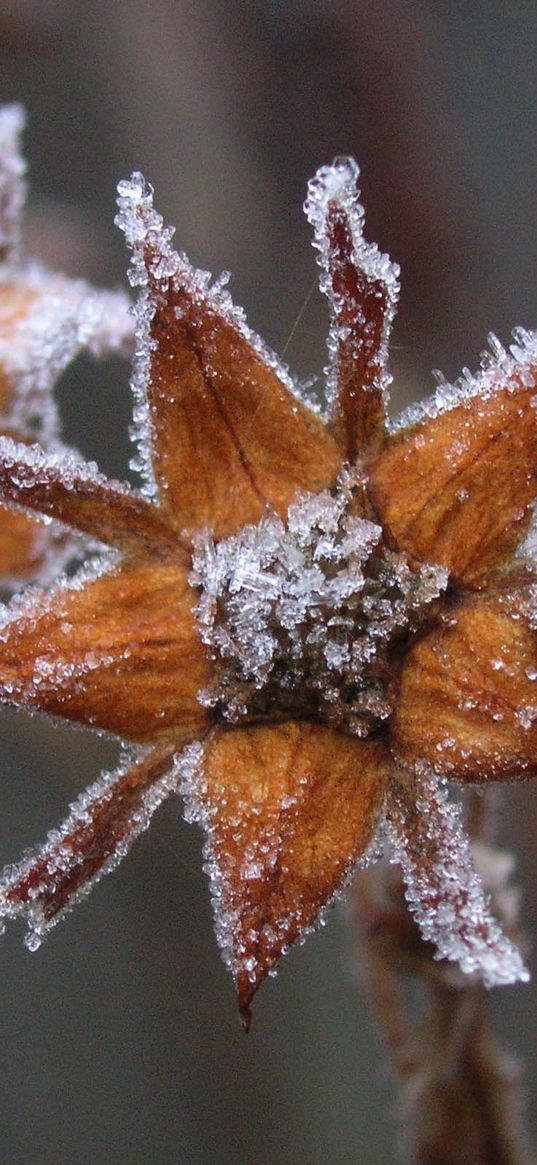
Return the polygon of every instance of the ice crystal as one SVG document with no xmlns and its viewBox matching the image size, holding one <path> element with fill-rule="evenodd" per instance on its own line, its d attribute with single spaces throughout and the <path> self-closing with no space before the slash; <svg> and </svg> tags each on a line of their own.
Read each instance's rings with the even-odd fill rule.
<svg viewBox="0 0 537 1165">
<path fill-rule="evenodd" d="M 394 418 L 390 424 L 391 431 L 395 433 L 426 418 L 432 419 L 461 405 L 469 405 L 479 413 L 480 405 L 492 396 L 506 391 L 516 393 L 521 383 L 529 388 L 535 385 L 534 371 L 537 358 L 537 333 L 517 326 L 512 333 L 514 342 L 508 351 L 492 332 L 488 337 L 489 348 L 483 351 L 479 369 L 475 375 L 466 367 L 454 383 L 450 383 L 439 370 L 435 370 L 434 375 L 437 382 L 436 392 L 422 401 L 411 405 Z"/>
<path fill-rule="evenodd" d="M 307 706 L 328 722 L 343 725 L 359 736 L 368 736 L 373 726 L 387 719 L 393 709 L 393 693 L 386 684 L 388 654 L 398 639 L 426 617 L 427 609 L 447 585 L 447 571 L 425 563 L 413 568 L 406 555 L 390 551 L 383 545 L 381 527 L 353 513 L 353 484 L 351 475 L 344 476 L 336 491 L 307 496 L 290 506 L 286 523 L 269 514 L 256 526 L 245 527 L 239 535 L 215 543 L 207 536 L 196 539 L 191 584 L 202 588 L 198 614 L 202 638 L 216 661 L 221 660 L 218 683 L 202 699 L 233 721 L 277 707 L 288 714 Z"/>
</svg>

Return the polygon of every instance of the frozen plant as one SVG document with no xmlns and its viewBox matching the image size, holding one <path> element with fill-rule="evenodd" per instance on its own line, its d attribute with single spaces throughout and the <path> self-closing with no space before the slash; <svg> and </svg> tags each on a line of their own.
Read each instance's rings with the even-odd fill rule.
<svg viewBox="0 0 537 1165">
<path fill-rule="evenodd" d="M 128 297 L 122 292 L 99 291 L 82 280 L 72 280 L 21 256 L 22 217 L 26 196 L 25 163 L 20 150 L 20 138 L 25 122 L 24 110 L 18 105 L 0 107 L 0 432 L 27 445 L 37 439 L 56 456 L 64 457 L 53 390 L 62 372 L 83 348 L 98 357 L 114 351 L 126 354 L 132 349 L 133 329 Z M 2 506 L 0 525 L 0 582 L 15 585 L 22 580 L 49 581 L 79 550 L 79 540 L 68 530 Z"/>
<path fill-rule="evenodd" d="M 225 287 L 177 253 L 141 174 L 119 184 L 117 221 L 132 251 L 131 284 L 138 289 L 133 387 L 140 491 L 107 480 L 91 465 L 6 436 L 0 440 L 0 497 L 26 514 L 46 516 L 110 548 L 72 577 L 16 597 L 4 611 L 0 632 L 0 699 L 111 733 L 124 743 L 124 762 L 86 791 L 45 845 L 5 871 L 0 896 L 3 917 L 27 916 L 32 950 L 66 910 L 123 857 L 166 795 L 181 790 L 189 818 L 202 824 L 218 941 L 235 982 L 243 1021 L 249 1024 L 252 995 L 286 950 L 311 929 L 357 868 L 384 852 L 403 869 L 410 908 L 436 954 L 489 987 L 528 979 L 522 956 L 493 914 L 474 864 L 458 806 L 447 797 L 446 781 L 464 785 L 532 777 L 537 769 L 537 582 L 529 535 L 535 498 L 537 339 L 519 331 L 509 352 L 495 342 L 481 369 L 392 424 L 386 414 L 388 339 L 398 293 L 398 268 L 364 240 L 355 162 L 339 158 L 311 181 L 307 200 L 330 317 L 327 415 L 312 412 L 288 373 L 249 328 Z"/>
</svg>

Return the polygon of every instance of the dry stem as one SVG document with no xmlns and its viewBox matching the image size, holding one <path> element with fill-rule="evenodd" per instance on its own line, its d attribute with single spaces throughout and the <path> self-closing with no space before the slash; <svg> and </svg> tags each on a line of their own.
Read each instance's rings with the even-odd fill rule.
<svg viewBox="0 0 537 1165">
<path fill-rule="evenodd" d="M 518 1064 L 500 1048 L 493 1033 L 489 992 L 447 964 L 435 962 L 433 948 L 421 940 L 406 906 L 400 876 L 392 867 L 376 867 L 357 879 L 354 900 L 361 933 L 360 958 L 365 986 L 380 1027 L 398 1085 L 398 1111 L 402 1129 L 402 1160 L 408 1165 L 537 1165 L 524 1128 Z M 467 818 L 473 838 L 489 842 L 492 829 L 492 805 L 490 793 L 470 795 Z M 415 1006 L 419 1005 L 421 1016 L 417 1022 Z"/>
</svg>

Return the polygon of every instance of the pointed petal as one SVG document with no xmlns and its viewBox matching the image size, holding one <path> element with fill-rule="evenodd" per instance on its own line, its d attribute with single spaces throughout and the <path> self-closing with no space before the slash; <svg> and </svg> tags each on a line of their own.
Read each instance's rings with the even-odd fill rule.
<svg viewBox="0 0 537 1165">
<path fill-rule="evenodd" d="M 0 506 L 0 585 L 11 587 L 26 581 L 44 581 L 49 572 L 49 568 L 57 573 L 63 569 L 66 559 L 75 551 L 64 531 L 54 530 L 28 518 L 25 514 L 16 512 Z"/>
<path fill-rule="evenodd" d="M 0 632 L 0 701 L 26 706 L 109 731 L 129 740 L 146 741 L 172 736 L 177 746 L 197 736 L 205 726 L 206 714 L 198 703 L 197 692 L 207 684 L 207 666 L 190 606 L 194 596 L 187 583 L 186 571 L 174 563 L 122 567 L 94 578 L 91 571 L 82 572 L 68 584 L 60 585 L 50 594 L 21 600 Z"/>
<path fill-rule="evenodd" d="M 387 832 L 395 860 L 401 865 L 407 888 L 406 896 L 424 939 L 435 944 L 438 957 L 458 963 L 464 973 L 476 973 L 487 987 L 529 980 L 529 974 L 517 949 L 504 935 L 497 920 L 492 916 L 479 879 L 474 869 L 469 843 L 462 826 L 460 806 L 449 802 L 445 786 L 425 770 L 420 775 L 400 773 L 400 780 L 391 782 L 386 811 Z"/>
<path fill-rule="evenodd" d="M 189 818 L 200 820 L 207 829 L 207 854 L 219 944 L 236 982 L 241 1013 L 248 1024 L 251 1000 L 258 987 L 289 946 L 315 924 L 323 907 L 340 887 L 369 842 L 377 818 L 389 757 L 379 743 L 347 737 L 316 724 L 292 723 L 215 731 L 183 782 Z"/>
<path fill-rule="evenodd" d="M 154 813 L 166 797 L 176 788 L 177 776 L 173 769 L 174 751 L 166 748 L 151 752 L 141 760 L 102 777 L 71 806 L 70 814 L 60 828 L 51 832 L 46 843 L 15 866 L 7 867 L 0 880 L 0 920 L 25 915 L 30 928 L 26 943 L 34 951 L 51 927 L 88 892 L 101 877 L 115 868 L 127 853 L 136 837 L 147 828 Z"/>
<path fill-rule="evenodd" d="M 328 342 L 329 351 L 328 386 L 332 409 L 332 424 L 347 459 L 352 462 L 365 446 L 384 433 L 385 397 L 390 378 L 387 373 L 388 340 L 399 292 L 399 268 L 373 244 L 366 244 L 363 235 L 364 213 L 359 201 L 358 168 L 351 158 L 339 158 L 331 166 L 321 168 L 309 184 L 305 211 L 314 228 L 322 273 L 321 288 L 327 295 L 330 304 L 331 324 Z"/>
<path fill-rule="evenodd" d="M 457 581 L 473 587 L 485 585 L 507 561 L 526 531 L 537 492 L 537 420 L 536 397 L 537 375 L 537 342 L 529 336 L 526 348 L 515 348 L 513 358 L 500 351 L 497 362 L 472 382 L 465 381 L 447 395 L 448 408 L 434 402 L 428 407 L 432 414 L 393 434 L 369 466 L 371 495 L 381 521 L 395 544 L 418 558 L 446 565 Z"/>
<path fill-rule="evenodd" d="M 162 229 L 162 219 L 152 208 L 152 195 L 138 174 L 130 182 L 120 183 L 118 222 L 134 252 L 133 281 L 143 286 L 139 310 L 139 363 L 134 385 L 138 400 L 137 419 L 141 429 L 141 452 L 146 471 L 152 466 L 160 497 L 176 527 L 190 531 L 200 527 L 211 527 L 216 537 L 226 536 L 245 523 L 258 521 L 267 503 L 283 515 L 298 490 L 316 491 L 335 482 L 341 456 L 325 425 L 292 394 L 289 378 L 249 329 L 222 286 L 208 287 L 209 276 L 194 269 L 170 247 L 171 232 Z"/>
<path fill-rule="evenodd" d="M 87 465 L 67 450 L 48 455 L 39 445 L 28 445 L 0 436 L 0 499 L 23 505 L 39 513 L 71 526 L 92 537 L 129 553 L 151 553 L 172 554 L 187 561 L 187 547 L 181 545 L 177 534 L 165 524 L 155 506 L 132 493 L 129 486 L 109 481 L 91 464 Z"/>
<path fill-rule="evenodd" d="M 24 514 L 12 512 L 0 506 L 0 580 L 9 579 L 17 575 L 23 580 L 32 575 L 39 562 L 39 553 L 37 541 L 39 530 L 38 524 L 28 519 Z"/>
<path fill-rule="evenodd" d="M 413 646 L 407 654 L 402 670 L 398 703 L 392 724 L 393 748 L 407 760 L 423 759 L 439 771 L 460 780 L 476 781 L 537 775 L 537 676 L 536 585 L 529 583 L 498 594 L 476 596 L 452 611 L 447 621 Z"/>
</svg>

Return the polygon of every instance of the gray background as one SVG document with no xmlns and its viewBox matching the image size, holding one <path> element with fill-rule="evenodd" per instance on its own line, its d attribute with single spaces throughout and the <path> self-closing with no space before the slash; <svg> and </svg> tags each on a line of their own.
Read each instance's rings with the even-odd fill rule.
<svg viewBox="0 0 537 1165">
<path fill-rule="evenodd" d="M 338 153 L 352 152 L 361 164 L 369 235 L 403 265 L 402 296 L 392 360 L 399 404 L 430 391 L 432 366 L 454 377 L 465 362 L 474 367 L 490 328 L 507 341 L 512 324 L 536 325 L 537 9 L 534 3 L 300 2 L 209 0 L 106 3 L 14 2 L 0 2 L 0 98 L 25 101 L 30 117 L 26 140 L 33 184 L 26 247 L 62 269 L 114 285 L 123 281 L 126 253 L 112 224 L 115 183 L 135 168 L 144 170 L 156 188 L 158 205 L 195 261 L 214 270 L 232 269 L 234 295 L 272 346 L 281 352 L 311 286 L 316 269 L 301 208 L 307 176 Z M 286 959 L 279 977 L 260 992 L 251 1035 L 245 1040 L 236 1018 L 232 988 L 216 954 L 197 831 L 181 823 L 179 804 L 170 802 L 121 868 L 31 957 L 14 927 L 0 945 L 0 1160 L 49 1165 L 380 1165 L 393 1160 L 394 1098 L 378 1038 L 361 992 L 354 939 L 343 910 L 333 913 L 326 928 Z M 0 859 L 12 860 L 63 816 L 66 802 L 117 756 L 112 743 L 8 712 L 2 716 L 4 787 Z M 128 371 L 119 361 L 102 370 L 81 359 L 60 387 L 68 437 L 115 475 L 127 474 Z M 518 850 L 528 932 L 537 934 L 534 787 L 507 790 L 502 811 L 502 840 Z M 524 1058 L 535 1120 L 537 993 L 533 986 L 497 993 L 498 1028 Z M 325 304 L 313 294 L 286 355 L 302 377 L 320 373 L 324 360 Z"/>
</svg>

